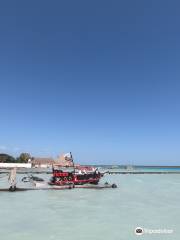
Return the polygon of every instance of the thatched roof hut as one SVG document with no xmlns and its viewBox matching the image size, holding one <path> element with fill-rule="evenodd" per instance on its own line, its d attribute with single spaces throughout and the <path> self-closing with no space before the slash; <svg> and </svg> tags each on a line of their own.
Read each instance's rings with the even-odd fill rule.
<svg viewBox="0 0 180 240">
<path fill-rule="evenodd" d="M 34 157 L 31 162 L 33 167 L 49 167 L 53 165 L 54 163 L 55 165 L 55 161 L 54 159 L 50 157 L 51 158 L 43 157 Z"/>
</svg>

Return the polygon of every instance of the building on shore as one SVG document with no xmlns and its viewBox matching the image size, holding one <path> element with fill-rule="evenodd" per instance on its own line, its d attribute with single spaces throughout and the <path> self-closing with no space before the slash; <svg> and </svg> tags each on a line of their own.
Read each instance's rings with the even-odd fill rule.
<svg viewBox="0 0 180 240">
<path fill-rule="evenodd" d="M 55 164 L 60 166 L 67 167 L 73 167 L 74 165 L 73 158 L 71 152 L 69 153 L 63 154 L 57 157 L 59 158 L 56 159 L 56 163 Z"/>
<path fill-rule="evenodd" d="M 32 163 L 32 167 L 37 168 L 51 168 L 54 163 L 55 165 L 55 160 L 53 158 L 43 157 L 34 157 L 31 162 Z"/>
<path fill-rule="evenodd" d="M 33 168 L 51 168 L 53 164 L 54 165 L 57 165 L 65 167 L 73 167 L 74 165 L 73 158 L 71 152 L 69 153 L 63 154 L 57 157 L 57 159 L 53 159 L 52 157 L 33 157 L 30 162 L 31 163 Z"/>
</svg>

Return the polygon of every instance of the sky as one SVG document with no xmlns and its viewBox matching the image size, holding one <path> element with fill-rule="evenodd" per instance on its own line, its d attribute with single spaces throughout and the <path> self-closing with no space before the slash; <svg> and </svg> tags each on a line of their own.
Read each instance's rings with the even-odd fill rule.
<svg viewBox="0 0 180 240">
<path fill-rule="evenodd" d="M 179 12 L 180 2 L 175 0 L 154 0 L 150 1 L 138 0 L 114 0 L 110 1 L 104 0 L 88 1 L 75 0 L 58 1 L 36 0 L 27 1 L 21 0 L 0 1 L 0 152 L 5 152 L 16 156 L 22 152 L 29 152 L 34 156 L 56 156 L 61 153 L 72 151 L 76 162 L 84 163 L 107 164 L 180 165 L 180 27 L 180 16 Z"/>
</svg>

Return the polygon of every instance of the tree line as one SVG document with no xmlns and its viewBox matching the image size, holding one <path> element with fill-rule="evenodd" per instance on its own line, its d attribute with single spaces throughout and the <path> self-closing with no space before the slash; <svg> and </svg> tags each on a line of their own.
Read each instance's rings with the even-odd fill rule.
<svg viewBox="0 0 180 240">
<path fill-rule="evenodd" d="M 31 155 L 28 153 L 22 153 L 17 157 L 16 158 L 8 154 L 4 153 L 0 153 L 0 162 L 3 163 L 27 163 L 29 159 L 32 159 Z"/>
</svg>

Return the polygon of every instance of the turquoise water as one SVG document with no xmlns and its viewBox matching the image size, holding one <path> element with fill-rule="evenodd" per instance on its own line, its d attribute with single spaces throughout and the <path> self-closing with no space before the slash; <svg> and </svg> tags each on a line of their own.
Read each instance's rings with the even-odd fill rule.
<svg viewBox="0 0 180 240">
<path fill-rule="evenodd" d="M 168 239 L 180 240 L 180 230 L 179 226 L 180 220 L 180 174 L 166 174 L 164 175 L 107 175 L 102 181 L 116 182 L 118 185 L 118 189 L 91 190 L 85 189 L 77 189 L 61 191 L 39 191 L 17 192 L 13 193 L 5 192 L 0 192 L 0 201 L 1 205 L 0 212 L 0 239 L 5 240 L 30 240 L 34 239 L 41 240 L 93 240 L 108 240 L 149 239 L 170 240 Z M 142 236 L 136 236 L 133 230 L 137 227 L 142 227 L 150 229 L 171 229 L 175 232 L 170 235 L 162 235 L 158 234 L 154 235 L 146 234 Z"/>
</svg>

